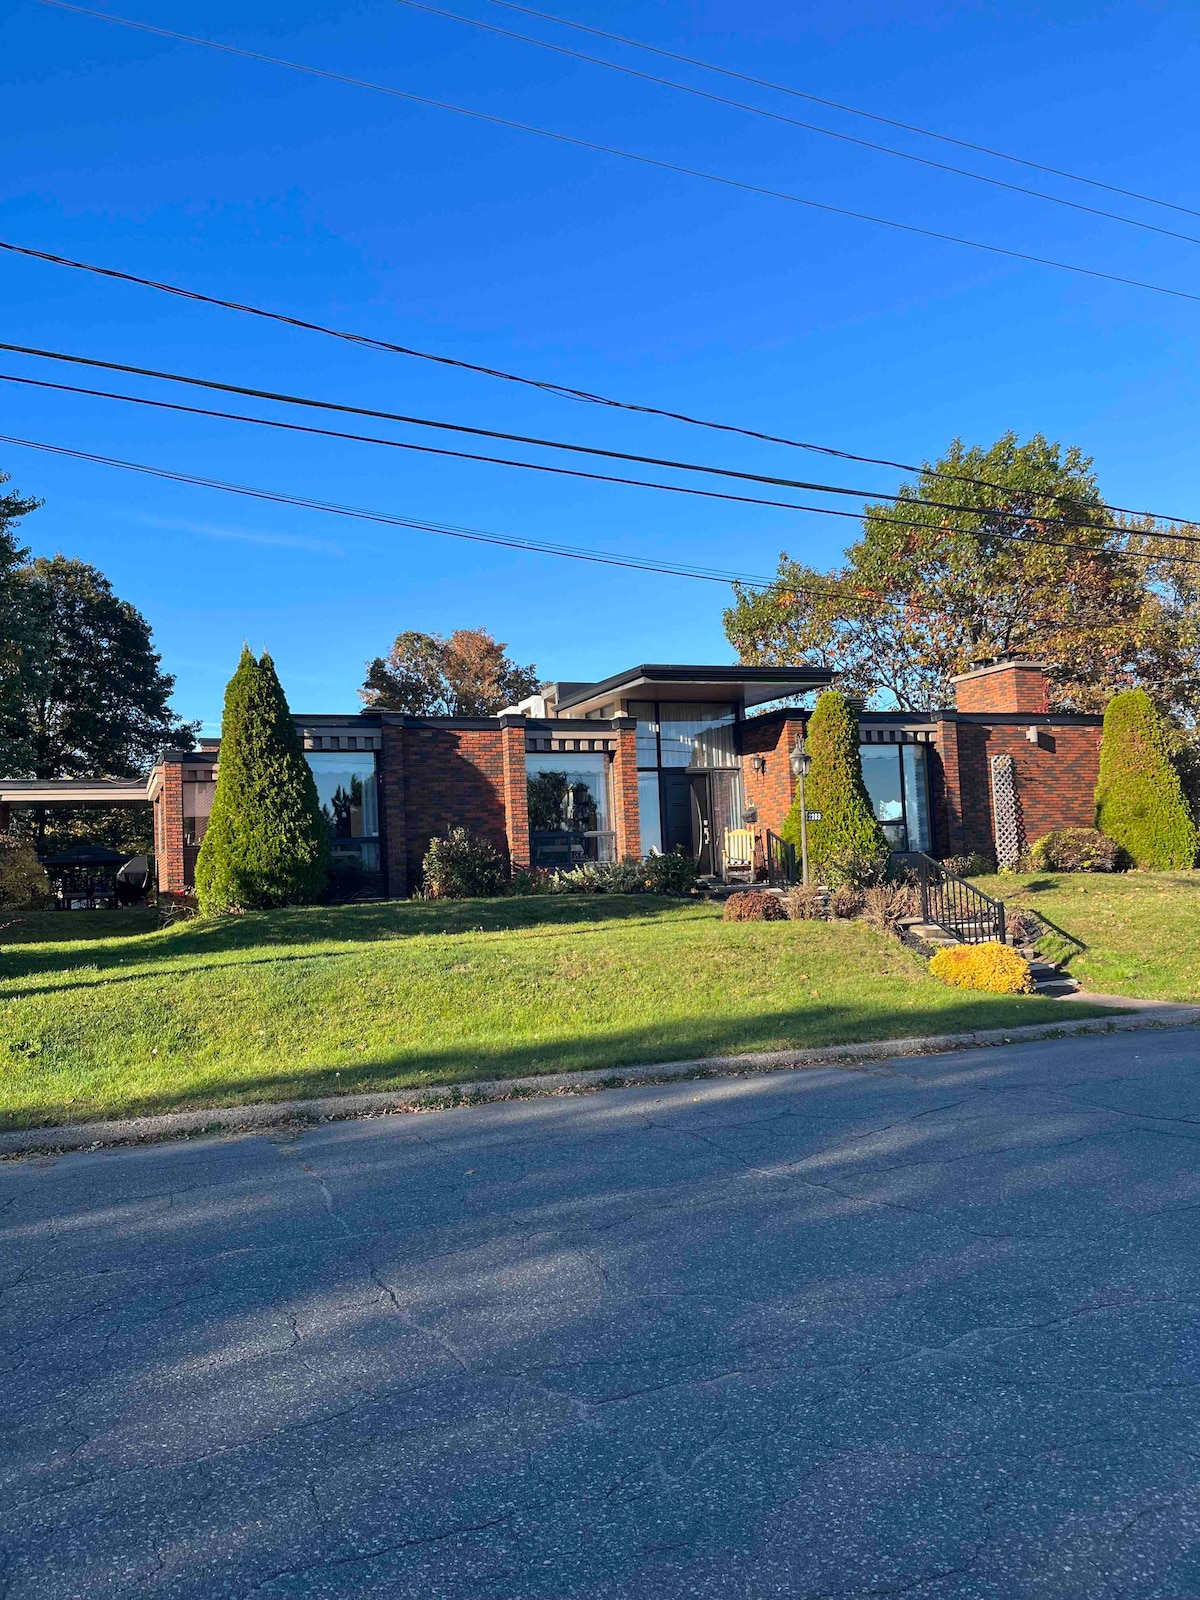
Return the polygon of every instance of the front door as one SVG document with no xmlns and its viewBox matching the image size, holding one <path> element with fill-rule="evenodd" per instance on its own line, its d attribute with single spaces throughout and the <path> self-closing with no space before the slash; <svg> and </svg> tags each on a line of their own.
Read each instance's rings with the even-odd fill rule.
<svg viewBox="0 0 1200 1600">
<path fill-rule="evenodd" d="M 681 847 L 693 857 L 701 874 L 710 874 L 714 868 L 711 790 L 709 775 L 680 769 L 668 769 L 661 772 L 663 850 L 668 852 Z"/>
</svg>

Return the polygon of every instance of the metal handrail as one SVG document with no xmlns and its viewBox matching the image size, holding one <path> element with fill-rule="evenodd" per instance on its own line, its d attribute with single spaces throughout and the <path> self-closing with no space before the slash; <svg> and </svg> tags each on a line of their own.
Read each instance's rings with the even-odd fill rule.
<svg viewBox="0 0 1200 1600">
<path fill-rule="evenodd" d="M 968 945 L 993 941 L 1004 943 L 1006 938 L 1006 911 L 1004 903 L 986 894 L 967 881 L 948 871 L 942 863 L 920 852 L 914 852 L 922 920 L 940 928 Z"/>
<path fill-rule="evenodd" d="M 797 880 L 795 846 L 770 830 L 766 830 L 764 851 L 768 885 L 773 887 L 781 883 L 788 886 L 794 885 Z"/>
</svg>

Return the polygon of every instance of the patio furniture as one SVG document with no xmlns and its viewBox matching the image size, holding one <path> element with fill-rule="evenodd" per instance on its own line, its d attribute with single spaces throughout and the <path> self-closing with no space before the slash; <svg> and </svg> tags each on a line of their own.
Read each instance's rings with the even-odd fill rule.
<svg viewBox="0 0 1200 1600">
<path fill-rule="evenodd" d="M 751 828 L 725 829 L 723 847 L 724 874 L 727 880 L 732 876 L 743 877 L 748 881 L 754 879 L 755 831 Z"/>
</svg>

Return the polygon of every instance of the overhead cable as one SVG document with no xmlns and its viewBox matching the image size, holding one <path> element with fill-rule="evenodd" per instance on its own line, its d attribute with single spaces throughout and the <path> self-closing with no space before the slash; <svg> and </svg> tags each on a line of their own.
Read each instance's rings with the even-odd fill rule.
<svg viewBox="0 0 1200 1600">
<path fill-rule="evenodd" d="M 0 251 L 78 270 L 166 293 L 183 299 L 230 310 L 378 350 L 416 358 L 520 384 L 568 398 L 675 421 L 862 464 L 876 465 L 987 489 L 1003 494 L 1011 492 L 1007 486 L 973 476 L 842 450 L 609 397 L 484 366 L 344 330 L 120 270 L 78 260 L 0 239 Z M 144 375 L 190 381 L 175 375 L 10 344 L 0 347 L 53 359 L 76 361 Z M 1110 505 L 1109 512 L 1170 522 L 1192 523 L 1188 517 Z M 1078 506 L 1078 497 L 1032 490 L 1037 499 Z M 375 416 L 393 414 L 368 412 Z"/>
<path fill-rule="evenodd" d="M 781 123 L 785 125 L 970 180 L 1192 244 L 1200 244 L 1199 237 L 995 177 L 856 136 L 648 72 L 533 36 L 416 0 L 396 0 L 410 9 L 453 21 L 578 60 L 704 100 Z"/>
<path fill-rule="evenodd" d="M 952 243 L 1009 259 L 1050 268 L 1192 302 L 1200 302 L 1200 292 L 1189 291 L 1036 254 L 842 206 L 576 136 L 336 72 L 70 4 L 65 0 L 38 0 L 41 4 L 179 41 L 185 42 L 384 94 L 412 103 L 450 112 L 494 126 L 498 126 L 660 170 L 712 183 L 730 189 L 776 200 L 926 238 Z"/>
<path fill-rule="evenodd" d="M 513 0 L 489 0 L 492 4 L 726 77 L 777 92 L 815 104 L 1054 176 L 1188 215 L 1200 217 L 1200 210 L 1153 196 L 954 136 L 939 132 L 733 69 L 517 3 Z"/>
</svg>

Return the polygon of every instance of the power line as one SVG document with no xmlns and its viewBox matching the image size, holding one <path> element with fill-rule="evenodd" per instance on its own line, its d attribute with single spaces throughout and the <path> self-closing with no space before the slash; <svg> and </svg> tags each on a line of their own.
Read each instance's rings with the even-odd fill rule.
<svg viewBox="0 0 1200 1600">
<path fill-rule="evenodd" d="M 988 489 L 1004 495 L 1012 491 L 1006 486 L 968 475 L 947 472 L 883 458 L 877 458 L 795 440 L 606 397 L 465 362 L 341 330 L 114 269 L 78 261 L 0 239 L 0 250 L 108 277 L 202 303 L 233 310 L 370 347 L 461 368 L 610 407 L 685 422 L 692 425 L 784 445 L 858 463 L 877 465 Z M 0 343 L 0 348 L 45 359 L 54 359 L 292 403 L 309 405 L 385 419 L 434 426 L 453 426 L 381 411 L 339 405 L 129 365 L 9 343 Z M 1108 505 L 1109 512 L 1170 522 L 1193 523 L 1193 518 Z M 1076 506 L 1077 498 L 1035 490 L 1035 498 Z M 454 429 L 550 445 L 547 441 L 466 428 Z M 900 496 L 862 492 L 862 498 L 906 499 Z M 802 482 L 784 479 L 768 479 L 788 486 L 807 487 Z M 1066 519 L 1052 519 L 1066 526 L 1099 526 L 1093 523 L 1073 523 Z M 628 457 L 658 464 L 657 458 Z"/>
<path fill-rule="evenodd" d="M 907 503 L 910 496 L 743 471 L 706 464 L 597 447 L 312 398 L 92 358 L 9 343 L 0 343 L 0 349 L 35 357 L 125 373 L 278 403 L 335 412 L 566 452 L 686 472 L 693 472 L 770 486 L 832 494 L 857 499 Z M 1125 531 L 1109 524 L 1056 517 L 1038 517 L 1037 521 L 1069 529 L 1090 529 L 1120 533 Z M 1001 506 L 967 509 L 1023 521 L 1030 519 L 1023 513 Z M 954 511 L 965 509 L 952 503 L 924 498 L 922 503 L 936 510 Z M 355 435 L 335 435 L 373 443 L 393 444 L 398 442 Z M 140 399 L 97 390 L 78 390 L 111 398 Z M 44 387 L 71 389 L 69 385 L 40 384 Z M 41 383 L 12 376 L 14 382 Z M 212 412 L 203 414 L 226 416 L 233 414 Z M 503 460 L 499 464 L 522 464 Z M 158 406 L 165 402 L 144 401 Z"/>
<path fill-rule="evenodd" d="M 388 447 L 420 454 L 462 460 L 678 494 L 856 520 L 886 522 L 889 526 L 928 531 L 928 524 L 890 514 L 885 518 L 829 507 L 774 500 L 679 485 L 461 451 L 302 424 L 75 385 L 61 384 L 14 374 L 0 373 L 0 381 L 134 404 L 154 409 L 243 423 L 294 433 Z M 1116 561 L 1127 559 L 1125 551 L 1047 538 L 1041 535 L 994 530 L 993 535 L 1014 544 L 1076 551 L 1092 557 Z M 1175 564 L 1200 564 L 1200 557 L 1160 555 L 1154 560 Z M 1163 532 L 1154 536 L 1199 545 L 1200 538 Z M 938 509 L 934 501 L 901 501 L 901 505 L 923 505 Z M 1126 532 L 1098 525 L 1079 524 L 1081 528 L 1094 526 L 1096 532 Z M 1018 513 L 1002 513 L 1015 520 L 1023 520 Z"/>
<path fill-rule="evenodd" d="M 661 86 L 719 105 L 732 108 L 862 148 L 975 181 L 1016 194 L 1037 199 L 1184 242 L 1200 244 L 1200 238 L 1122 214 L 1055 195 L 856 136 L 619 63 L 543 39 L 424 3 L 420 0 L 396 0 L 411 9 L 450 20 Z"/>
<path fill-rule="evenodd" d="M 986 146 L 823 97 L 782 84 L 549 13 L 509 0 L 490 0 L 496 5 L 649 53 L 868 120 L 1122 196 L 1200 218 L 1199 210 Z"/>
<path fill-rule="evenodd" d="M 19 437 L 0 435 L 0 443 L 129 471 L 167 481 L 217 490 L 248 498 L 357 520 L 431 533 L 462 540 L 576 560 L 729 585 L 736 582 L 752 588 L 769 589 L 777 580 L 667 562 L 653 562 L 617 554 L 505 535 L 369 509 L 322 501 L 314 498 L 230 482 Z M 852 597 L 835 590 L 798 584 L 789 586 L 798 592 L 847 604 L 877 607 L 875 596 Z"/>
<path fill-rule="evenodd" d="M 1 341 L 0 350 L 76 365 L 155 379 L 254 399 L 415 426 L 651 466 L 724 477 L 776 487 L 812 491 L 865 500 L 882 500 L 901 505 L 913 503 L 909 495 L 761 474 L 676 459 L 656 457 L 377 409 L 237 384 Z M 1112 523 L 1035 515 L 1001 506 L 963 506 L 922 497 L 921 504 L 936 510 L 998 516 L 1066 529 L 1125 534 L 1128 530 Z M 152 405 L 166 404 L 136 397 L 0 374 L 12 381 Z M 420 448 L 370 436 L 333 433 L 329 436 L 407 448 Z M 1158 536 L 1186 543 L 1200 543 L 1200 537 L 1165 530 Z M 224 412 L 198 411 L 202 414 L 248 421 L 265 421 Z M 504 465 L 536 465 L 499 458 L 464 456 Z M 786 502 L 753 500 L 748 503 L 791 506 Z M 641 480 L 611 479 L 625 483 Z"/>
<path fill-rule="evenodd" d="M 1192 302 L 1200 302 L 1200 294 L 1047 257 L 837 205 L 590 140 L 350 76 L 74 5 L 64 0 L 38 0 L 42 4 L 179 41 L 185 42 L 384 94 L 412 103 L 450 112 L 492 125 L 530 134 L 576 148 L 612 156 L 647 167 L 713 183 L 729 189 L 783 201 L 827 213 L 1004 257 Z"/>
</svg>

